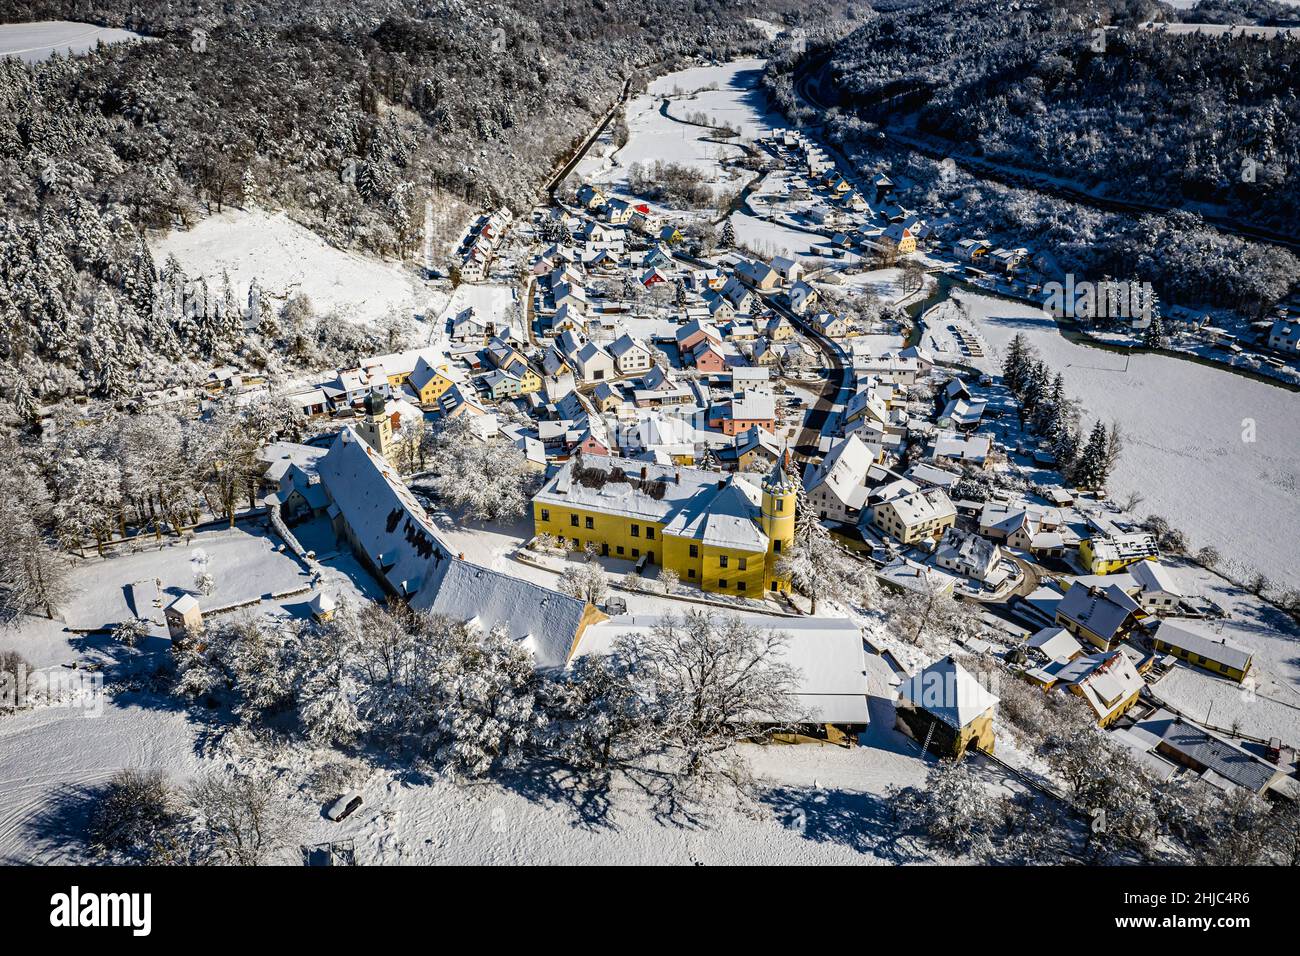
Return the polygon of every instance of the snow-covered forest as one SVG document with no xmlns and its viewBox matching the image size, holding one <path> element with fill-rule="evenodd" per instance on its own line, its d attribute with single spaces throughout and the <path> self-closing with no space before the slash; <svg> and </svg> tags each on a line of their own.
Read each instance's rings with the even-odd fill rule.
<svg viewBox="0 0 1300 956">
<path fill-rule="evenodd" d="M 217 363 L 237 356 L 254 368 L 292 351 L 259 303 L 237 302 L 225 288 L 189 287 L 176 276 L 158 276 L 148 253 L 148 231 L 182 228 L 231 204 L 283 209 L 332 244 L 405 259 L 419 252 L 427 200 L 443 197 L 472 205 L 526 205 L 546 175 L 638 70 L 702 52 L 724 57 L 759 47 L 763 35 L 718 4 L 600 2 L 593 4 L 426 5 L 396 0 L 344 4 L 264 2 L 158 5 L 109 0 L 91 2 L 1 0 L 0 21 L 69 17 L 137 30 L 158 42 L 101 47 L 76 60 L 58 55 L 35 65 L 0 58 L 0 183 L 5 205 L 0 227 L 0 399 L 9 418 L 30 419 L 30 404 L 86 393 L 117 400 L 130 388 L 171 385 L 186 373 L 185 359 Z M 305 335 L 329 352 L 335 330 L 314 328 Z"/>
<path fill-rule="evenodd" d="M 1018 16 L 993 15 L 1002 5 L 972 0 L 943 6 L 952 30 L 945 30 L 938 11 L 925 4 L 897 17 L 869 22 L 837 45 L 831 66 L 837 86 L 854 103 L 866 103 L 902 84 L 923 87 L 931 94 L 917 115 L 918 128 L 994 160 L 1046 171 L 1113 196 L 1175 207 L 1203 202 L 1227 206 L 1238 219 L 1281 230 L 1300 219 L 1300 195 L 1294 173 L 1300 166 L 1300 115 L 1294 77 L 1300 50 L 1283 35 L 1265 41 L 1243 36 L 1209 36 L 1134 29 L 1135 24 L 1159 14 L 1155 3 L 1024 4 Z M 1112 24 L 1119 27 L 1096 36 L 1093 30 Z"/>
</svg>

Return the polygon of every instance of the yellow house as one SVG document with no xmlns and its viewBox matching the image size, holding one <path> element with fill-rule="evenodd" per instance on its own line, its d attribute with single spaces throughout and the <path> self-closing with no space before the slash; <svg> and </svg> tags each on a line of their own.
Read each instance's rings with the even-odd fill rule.
<svg viewBox="0 0 1300 956">
<path fill-rule="evenodd" d="M 408 382 L 416 394 L 421 404 L 432 404 L 446 392 L 456 384 L 449 374 L 449 369 L 446 365 L 435 368 L 421 359 L 412 373 Z M 540 378 L 533 390 L 541 387 Z"/>
<path fill-rule="evenodd" d="M 546 483 L 533 500 L 535 534 L 550 534 L 572 550 L 591 548 L 611 557 L 657 564 L 676 572 L 681 580 L 709 591 L 760 597 L 768 590 L 789 591 L 789 581 L 775 567 L 793 541 L 798 477 L 786 467 L 783 454 L 767 476 L 734 475 L 677 466 L 660 466 L 630 459 L 602 456 L 574 456 Z"/>
<path fill-rule="evenodd" d="M 783 316 L 779 314 L 774 314 L 766 326 L 765 335 L 771 342 L 785 342 L 795 337 L 795 331 L 791 323 Z"/>
<path fill-rule="evenodd" d="M 1141 532 L 1114 536 L 1096 535 L 1080 542 L 1079 551 L 1081 561 L 1091 574 L 1110 574 L 1143 560 L 1156 559 L 1159 555 L 1154 536 L 1148 533 Z"/>
<path fill-rule="evenodd" d="M 899 688 L 899 699 L 896 706 L 896 727 L 920 743 L 927 753 L 958 759 L 971 747 L 992 754 L 995 744 L 994 718 L 998 699 L 952 657 L 948 656 L 937 660 L 918 672 Z"/>
<path fill-rule="evenodd" d="M 543 384 L 541 376 L 530 365 L 526 364 L 520 365 L 516 364 L 509 371 L 520 380 L 520 394 L 526 394 L 539 391 Z"/>
<path fill-rule="evenodd" d="M 1076 638 L 1087 641 L 1102 651 L 1112 651 L 1129 633 L 1138 622 L 1147 616 L 1145 611 L 1126 593 L 1114 584 L 1106 588 L 1092 587 L 1076 581 L 1057 604 L 1054 622 Z"/>
<path fill-rule="evenodd" d="M 1137 703 L 1145 684 L 1134 663 L 1122 649 L 1110 652 L 1080 656 L 1066 662 L 1026 670 L 1022 676 L 1049 691 L 1057 687 L 1064 687 L 1085 701 L 1092 710 L 1098 726 L 1106 728 L 1114 724 Z"/>
<path fill-rule="evenodd" d="M 1239 683 L 1243 681 L 1253 662 L 1253 656 L 1248 650 L 1197 630 L 1187 624 L 1163 620 L 1152 637 L 1152 645 L 1156 650 L 1173 655 L 1191 664 L 1198 666 Z"/>
</svg>

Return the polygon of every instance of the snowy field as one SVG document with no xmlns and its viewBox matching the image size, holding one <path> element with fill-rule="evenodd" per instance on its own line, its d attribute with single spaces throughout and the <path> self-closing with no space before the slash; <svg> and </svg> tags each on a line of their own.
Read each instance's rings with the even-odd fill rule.
<svg viewBox="0 0 1300 956">
<path fill-rule="evenodd" d="M 929 856 L 893 840 L 886 825 L 889 787 L 921 784 L 928 767 L 894 731 L 881 727 L 873 747 L 850 750 L 816 746 L 744 748 L 763 787 L 758 798 L 739 806 L 721 804 L 697 821 L 660 819 L 643 795 L 629 784 L 617 785 L 608 802 L 586 797 L 561 776 L 517 774 L 493 783 L 463 785 L 401 772 L 372 772 L 359 789 L 366 803 L 341 825 L 323 819 L 323 799 L 307 786 L 308 775 L 323 755 L 305 750 L 270 754 L 263 761 L 290 795 L 298 845 L 353 839 L 360 864 L 697 864 L 888 864 L 929 861 Z M 202 756 L 205 728 L 164 699 L 132 694 L 110 702 L 101 717 L 87 718 L 73 711 L 47 709 L 0 720 L 0 864 L 85 861 L 79 837 L 85 822 L 84 796 L 121 768 L 161 768 L 178 784 L 224 766 L 225 759 Z M 887 701 L 873 698 L 873 713 L 893 713 Z"/>
<path fill-rule="evenodd" d="M 319 313 L 337 310 L 343 317 L 362 322 L 380 319 L 394 313 L 408 318 L 423 311 L 424 301 L 416 276 L 400 264 L 337 249 L 282 213 L 228 208 L 220 214 L 206 218 L 187 231 L 173 231 L 154 240 L 153 253 L 160 267 L 168 254 L 175 254 L 190 278 L 206 277 L 210 285 L 221 282 L 223 272 L 228 274 L 238 296 L 244 297 L 255 278 L 264 291 L 280 302 L 299 292 L 306 293 Z"/>
<path fill-rule="evenodd" d="M 1300 27 L 1265 26 L 1246 24 L 1159 23 L 1145 23 L 1142 28 L 1180 34 L 1199 33 L 1218 36 L 1226 34 L 1271 37 L 1281 34 L 1288 35 L 1300 35 Z"/>
<path fill-rule="evenodd" d="M 132 42 L 147 39 L 131 31 L 68 21 L 39 21 L 26 23 L 0 24 L 0 56 L 15 56 L 30 64 L 49 58 L 56 53 L 81 54 L 93 49 L 100 43 Z"/>
<path fill-rule="evenodd" d="M 802 231 L 737 210 L 730 217 L 738 242 L 766 256 L 783 256 L 805 260 L 830 255 L 831 245 L 829 237 Z"/>
<path fill-rule="evenodd" d="M 739 130 L 742 138 L 752 140 L 788 123 L 779 114 L 767 110 L 765 97 L 760 88 L 761 74 L 766 61 L 761 59 L 742 59 L 714 66 L 694 67 L 659 77 L 649 85 L 649 94 L 656 97 L 674 97 L 669 111 L 678 118 L 699 112 L 705 113 L 712 125 L 725 125 Z M 686 95 L 678 98 L 678 91 Z"/>
<path fill-rule="evenodd" d="M 1060 335 L 1050 314 L 1031 306 L 960 292 L 967 316 L 999 355 L 1017 332 L 1023 333 L 1051 368 L 1064 374 L 1068 393 L 1080 400 L 1089 417 L 1120 421 L 1126 436 L 1125 449 L 1109 489 L 1119 499 L 1135 491 L 1146 497 L 1137 512 L 1160 515 L 1188 535 L 1194 547 L 1214 545 L 1227 560 L 1261 569 L 1276 582 L 1300 587 L 1300 547 L 1293 530 L 1300 527 L 1300 397 L 1290 391 L 1186 360 L 1154 355 L 1121 355 L 1070 342 Z"/>
<path fill-rule="evenodd" d="M 86 822 L 82 800 L 89 789 L 103 783 L 119 770 L 160 768 L 181 782 L 198 772 L 203 763 L 195 754 L 197 730 L 186 715 L 165 702 L 145 698 L 152 706 L 138 706 L 120 699 L 108 702 L 99 716 L 91 717 L 76 709 L 46 708 L 0 718 L 0 865 L 33 863 L 48 864 L 82 862 L 83 848 L 78 837 Z"/>
<path fill-rule="evenodd" d="M 630 139 L 621 149 L 615 149 L 606 136 L 596 144 L 576 168 L 576 175 L 584 181 L 606 184 L 626 193 L 628 168 L 634 163 L 648 164 L 658 160 L 690 166 L 699 170 L 718 188 L 738 188 L 748 177 L 720 168 L 719 157 L 740 156 L 740 147 L 708 141 L 714 131 L 680 121 L 687 116 L 702 111 L 716 123 L 725 122 L 742 130 L 742 137 L 750 138 L 769 128 L 775 117 L 763 110 L 763 98 L 756 87 L 763 60 L 754 59 L 735 61 L 716 66 L 690 68 L 661 76 L 650 84 L 648 91 L 629 100 L 625 112 Z M 665 97 L 671 98 L 668 117 L 659 112 Z"/>
</svg>

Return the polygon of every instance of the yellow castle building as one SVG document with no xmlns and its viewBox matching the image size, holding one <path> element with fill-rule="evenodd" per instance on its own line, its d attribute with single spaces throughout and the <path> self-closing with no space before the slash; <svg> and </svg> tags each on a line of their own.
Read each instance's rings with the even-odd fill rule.
<svg viewBox="0 0 1300 956">
<path fill-rule="evenodd" d="M 782 453 L 768 475 L 730 474 L 603 456 L 574 456 L 548 481 L 533 499 L 535 535 L 550 534 L 573 550 L 595 547 L 602 555 L 660 565 L 677 573 L 680 580 L 710 591 L 761 597 L 768 590 L 789 591 L 789 579 L 777 572 L 777 563 L 793 542 L 799 479 Z"/>
</svg>

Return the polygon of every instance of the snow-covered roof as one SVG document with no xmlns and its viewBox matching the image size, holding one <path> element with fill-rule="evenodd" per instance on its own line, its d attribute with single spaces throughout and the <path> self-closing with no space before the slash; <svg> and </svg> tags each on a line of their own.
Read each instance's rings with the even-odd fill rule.
<svg viewBox="0 0 1300 956">
<path fill-rule="evenodd" d="M 748 482 L 733 475 L 720 490 L 704 489 L 677 511 L 664 529 L 664 534 L 693 539 L 704 545 L 766 552 L 769 538 L 758 528 L 760 491 Z"/>
<path fill-rule="evenodd" d="M 1173 571 L 1157 561 L 1146 560 L 1135 563 L 1128 569 L 1132 578 L 1143 591 L 1150 592 L 1161 592 L 1182 597 L 1184 592 L 1179 584 Z"/>
<path fill-rule="evenodd" d="M 1153 638 L 1214 662 L 1245 671 L 1249 666 L 1253 656 L 1249 650 L 1197 629 L 1194 624 L 1162 620 Z"/>
<path fill-rule="evenodd" d="M 193 595 L 187 593 L 180 596 L 170 603 L 165 610 L 174 612 L 183 615 L 194 609 L 199 608 L 199 603 Z"/>
<path fill-rule="evenodd" d="M 939 488 L 931 488 L 914 492 L 887 502 L 894 510 L 905 526 L 910 526 L 924 522 L 955 516 L 955 508 L 945 492 Z"/>
<path fill-rule="evenodd" d="M 1027 642 L 1027 646 L 1038 649 L 1053 662 L 1066 663 L 1082 651 L 1082 646 L 1062 627 L 1046 627 L 1031 636 Z"/>
<path fill-rule="evenodd" d="M 999 548 L 995 543 L 978 535 L 951 526 L 946 531 L 936 550 L 936 558 L 953 562 L 964 570 L 984 570 L 999 557 Z"/>
<path fill-rule="evenodd" d="M 760 490 L 744 474 L 725 479 L 718 472 L 653 464 L 638 460 L 609 456 L 588 456 L 566 462 L 535 496 L 534 502 L 624 516 L 665 525 L 664 533 L 693 538 L 711 544 L 724 544 L 749 550 L 766 550 L 767 540 L 758 526 Z M 585 477 L 580 481 L 574 474 L 579 464 Z"/>
<path fill-rule="evenodd" d="M 849 507 L 860 509 L 865 502 L 868 492 L 866 485 L 867 474 L 876 457 L 874 451 L 854 434 L 834 445 L 821 464 L 812 469 L 804 484 L 807 492 L 812 493 L 825 485 L 838 501 Z"/>
<path fill-rule="evenodd" d="M 531 653 L 537 668 L 560 668 L 566 664 L 577 640 L 587 606 L 580 600 L 522 579 L 501 573 L 458 558 L 451 558 L 433 580 L 412 602 L 412 607 L 464 622 L 472 621 L 485 631 L 501 626 L 513 640 L 522 642 Z"/>
<path fill-rule="evenodd" d="M 1102 589 L 1086 587 L 1074 584 L 1057 606 L 1057 614 L 1074 623 L 1082 626 L 1102 638 L 1112 640 L 1124 625 L 1136 607 L 1128 596 L 1117 587 Z"/>
<path fill-rule="evenodd" d="M 767 630 L 783 632 L 788 638 L 781 656 L 797 673 L 795 684 L 796 709 L 801 720 L 815 723 L 868 724 L 866 665 L 861 634 L 857 624 L 846 618 L 810 617 L 790 618 L 771 616 L 745 616 L 746 624 Z M 667 620 L 661 616 L 623 615 L 592 625 L 585 630 L 574 657 L 610 653 L 616 638 L 625 634 L 635 636 L 648 633 Z"/>
<path fill-rule="evenodd" d="M 1080 656 L 1067 663 L 1054 674 L 1058 680 L 1073 685 L 1090 705 L 1099 719 L 1106 719 L 1125 702 L 1143 689 L 1144 682 L 1129 657 L 1120 651 Z"/>
<path fill-rule="evenodd" d="M 258 458 L 269 465 L 263 477 L 266 481 L 278 484 L 281 478 L 291 467 L 296 466 L 309 475 L 316 474 L 318 462 L 326 453 L 326 448 L 284 441 L 269 442 L 258 451 Z"/>
<path fill-rule="evenodd" d="M 417 594 L 440 564 L 450 559 L 452 552 L 444 544 L 428 515 L 386 460 L 361 439 L 351 427 L 346 427 L 339 434 L 318 467 L 321 478 L 356 542 L 395 593 L 406 596 Z"/>
<path fill-rule="evenodd" d="M 935 661 L 917 673 L 899 688 L 900 699 L 909 702 L 951 726 L 960 729 L 979 717 L 998 703 L 999 698 L 987 690 L 961 665 L 950 656 Z"/>
<path fill-rule="evenodd" d="M 328 613 L 336 608 L 336 602 L 332 595 L 326 591 L 320 591 L 315 594 L 309 603 L 311 610 L 317 615 Z"/>
<path fill-rule="evenodd" d="M 1258 794 L 1266 789 L 1279 774 L 1279 769 L 1258 759 L 1229 741 L 1164 710 L 1160 710 L 1138 723 L 1134 729 L 1157 738 L 1160 744 L 1236 785 Z"/>
</svg>

